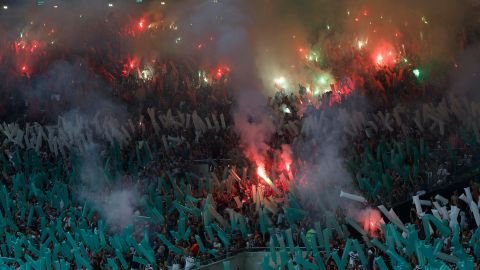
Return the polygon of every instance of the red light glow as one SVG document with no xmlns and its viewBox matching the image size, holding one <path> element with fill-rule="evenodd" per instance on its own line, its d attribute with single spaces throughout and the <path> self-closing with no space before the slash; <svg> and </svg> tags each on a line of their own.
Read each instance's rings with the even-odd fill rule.
<svg viewBox="0 0 480 270">
<path fill-rule="evenodd" d="M 213 72 L 213 74 L 217 80 L 219 80 L 223 78 L 226 74 L 230 72 L 230 71 L 229 67 L 223 66 L 219 67 Z"/>
<path fill-rule="evenodd" d="M 373 51 L 372 57 L 373 63 L 380 67 L 388 66 L 392 66 L 396 64 L 397 62 L 397 56 L 395 50 L 395 49 L 392 45 L 388 44 L 384 44 Z"/>
<path fill-rule="evenodd" d="M 146 24 L 144 19 L 142 19 L 138 22 L 138 26 L 139 30 L 143 31 L 145 28 L 145 24 Z"/>
<path fill-rule="evenodd" d="M 127 76 L 138 67 L 138 61 L 134 59 L 128 59 L 126 63 L 124 64 L 123 65 L 122 73 L 120 74 L 125 77 Z"/>
<path fill-rule="evenodd" d="M 268 183 L 268 182 L 272 182 L 271 181 L 268 177 L 265 170 L 265 166 L 263 164 L 259 164 L 257 169 L 257 173 L 259 177 L 260 177 L 265 181 Z"/>
<path fill-rule="evenodd" d="M 260 163 L 259 165 L 258 163 L 257 174 L 257 175 L 265 181 L 276 193 L 280 193 L 280 192 L 275 186 L 271 179 L 267 176 L 264 164 Z"/>
<path fill-rule="evenodd" d="M 220 79 L 224 74 L 222 69 L 220 68 L 218 69 L 217 70 L 217 75 L 216 73 L 217 79 Z"/>
<path fill-rule="evenodd" d="M 381 215 L 379 211 L 369 208 L 366 209 L 361 211 L 359 216 L 360 220 L 357 220 L 361 223 L 363 228 L 369 235 L 373 237 L 377 236 L 378 231 L 380 227 L 383 222 Z"/>
</svg>

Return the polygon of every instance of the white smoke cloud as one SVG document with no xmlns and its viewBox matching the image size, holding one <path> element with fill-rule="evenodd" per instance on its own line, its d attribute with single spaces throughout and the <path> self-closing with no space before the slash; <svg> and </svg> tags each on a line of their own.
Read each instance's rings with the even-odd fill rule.
<svg viewBox="0 0 480 270">
<path fill-rule="evenodd" d="M 113 230 L 118 230 L 122 229 L 134 223 L 135 209 L 141 204 L 140 195 L 135 186 L 121 186 L 117 183 L 108 181 L 99 162 L 100 153 L 100 149 L 98 145 L 91 145 L 82 157 L 82 165 L 80 173 L 80 178 L 82 182 L 79 191 L 79 197 L 94 205 L 95 209 L 100 212 L 102 216 Z"/>
</svg>

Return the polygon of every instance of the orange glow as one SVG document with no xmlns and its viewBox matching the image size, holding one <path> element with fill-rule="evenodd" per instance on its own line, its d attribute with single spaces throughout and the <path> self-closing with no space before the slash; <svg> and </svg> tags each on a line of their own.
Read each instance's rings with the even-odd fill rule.
<svg viewBox="0 0 480 270">
<path fill-rule="evenodd" d="M 374 233 L 378 230 L 379 226 L 380 225 L 373 221 L 366 220 L 364 224 L 364 229 L 370 234 Z"/>
<path fill-rule="evenodd" d="M 368 208 L 361 212 L 360 222 L 362 225 L 364 230 L 371 236 L 376 236 L 377 233 L 382 223 L 382 219 L 381 214 L 377 211 L 373 209 Z"/>
</svg>

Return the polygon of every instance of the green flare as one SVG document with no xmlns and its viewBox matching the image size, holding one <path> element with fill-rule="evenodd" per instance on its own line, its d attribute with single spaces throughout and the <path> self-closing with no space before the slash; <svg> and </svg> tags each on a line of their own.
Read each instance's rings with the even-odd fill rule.
<svg viewBox="0 0 480 270">
<path fill-rule="evenodd" d="M 412 71 L 415 76 L 415 77 L 420 78 L 421 72 L 419 69 L 415 69 Z"/>
</svg>

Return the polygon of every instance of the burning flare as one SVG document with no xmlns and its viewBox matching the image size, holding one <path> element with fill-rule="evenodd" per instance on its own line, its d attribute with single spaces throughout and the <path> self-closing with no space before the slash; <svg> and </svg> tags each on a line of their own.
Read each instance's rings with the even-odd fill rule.
<svg viewBox="0 0 480 270">
<path fill-rule="evenodd" d="M 264 164 L 262 163 L 261 163 L 257 165 L 257 175 L 265 181 L 276 193 L 280 193 L 278 189 L 276 188 L 271 179 L 267 176 Z"/>
<path fill-rule="evenodd" d="M 384 223 L 381 216 L 380 212 L 374 209 L 368 208 L 364 210 L 363 210 L 360 217 L 360 221 L 363 226 L 363 228 L 371 237 L 375 237 L 378 235 L 378 231 L 383 223 Z"/>
</svg>

